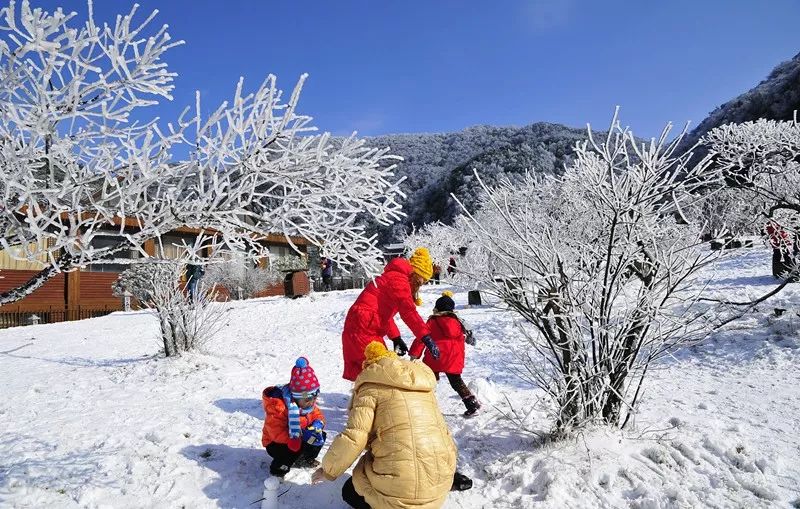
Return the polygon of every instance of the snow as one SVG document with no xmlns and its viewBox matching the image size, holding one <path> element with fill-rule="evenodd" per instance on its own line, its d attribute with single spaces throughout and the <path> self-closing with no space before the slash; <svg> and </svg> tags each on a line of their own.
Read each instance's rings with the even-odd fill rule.
<svg viewBox="0 0 800 509">
<path fill-rule="evenodd" d="M 351 385 L 340 377 L 342 369 L 340 333 L 346 312 L 359 291 L 316 293 L 302 299 L 268 298 L 224 304 L 229 323 L 205 351 L 170 360 L 160 357 L 157 322 L 149 312 L 120 313 L 85 321 L 0 330 L 0 507 L 259 507 L 269 459 L 259 444 L 263 417 L 259 392 L 267 385 L 286 382 L 296 356 L 307 355 L 323 386 L 321 401 L 332 436 L 343 428 Z M 800 393 L 796 388 L 800 343 L 800 319 L 791 306 L 800 289 L 794 285 L 747 315 L 736 327 L 661 362 L 648 378 L 640 409 L 630 429 L 620 431 L 597 426 L 570 440 L 547 444 L 508 421 L 510 411 L 522 418 L 526 428 L 546 432 L 550 423 L 541 393 L 526 386 L 508 367 L 523 339 L 511 313 L 494 306 L 466 307 L 466 293 L 454 289 L 458 312 L 475 328 L 478 345 L 468 348 L 464 377 L 485 405 L 475 419 L 461 418 L 464 406 L 444 379 L 438 386 L 438 399 L 459 447 L 459 469 L 476 480 L 472 490 L 450 494 L 445 508 L 512 507 L 787 507 L 800 505 L 800 447 L 796 438 L 800 415 Z M 756 247 L 718 264 L 711 289 L 733 300 L 751 297 L 775 285 L 769 274 L 769 250 Z M 279 489 L 281 507 L 344 507 L 339 491 L 346 477 L 316 486 L 310 484 L 311 470 L 293 470 Z M 423 316 L 446 285 L 423 288 Z M 791 310 L 778 317 L 773 311 L 777 306 Z"/>
</svg>

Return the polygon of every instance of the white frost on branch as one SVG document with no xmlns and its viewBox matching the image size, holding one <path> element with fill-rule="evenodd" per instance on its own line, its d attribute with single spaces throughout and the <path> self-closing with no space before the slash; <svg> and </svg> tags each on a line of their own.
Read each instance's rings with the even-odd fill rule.
<svg viewBox="0 0 800 509">
<path fill-rule="evenodd" d="M 520 373 L 550 395 L 555 404 L 555 431 L 563 433 L 597 420 L 622 425 L 635 409 L 644 377 L 653 360 L 705 334 L 709 325 L 696 305 L 695 279 L 699 270 L 719 256 L 700 241 L 706 224 L 686 223 L 681 210 L 693 208 L 711 195 L 700 193 L 719 183 L 719 174 L 706 159 L 695 167 L 686 167 L 690 155 L 675 153 L 681 137 L 668 142 L 670 127 L 648 144 L 640 144 L 629 130 L 621 127 L 615 117 L 607 137 L 601 141 L 593 138 L 576 146 L 574 160 L 560 177 L 528 175 L 522 183 L 505 182 L 491 189 L 475 175 L 489 198 L 476 214 L 466 213 L 458 227 L 470 237 L 467 253 L 458 266 L 459 277 L 481 283 L 483 288 L 496 295 L 525 322 L 529 348 L 521 357 Z"/>
<path fill-rule="evenodd" d="M 724 174 L 731 200 L 736 202 L 736 206 L 723 208 L 725 221 L 730 224 L 743 224 L 749 220 L 750 230 L 760 231 L 768 217 L 777 221 L 786 229 L 797 234 L 800 223 L 800 126 L 796 121 L 778 121 L 762 119 L 752 122 L 725 125 L 714 129 L 703 137 L 702 142 L 708 145 L 713 162 Z"/>
<path fill-rule="evenodd" d="M 355 136 L 334 143 L 328 134 L 315 134 L 310 117 L 295 113 L 305 75 L 301 78 L 286 101 L 271 74 L 254 92 L 248 93 L 240 79 L 232 99 L 203 116 L 199 92 L 193 112 L 187 107 L 175 122 L 160 126 L 156 117 L 149 121 L 131 121 L 131 113 L 171 98 L 174 76 L 162 59 L 166 51 L 183 42 L 172 40 L 165 26 L 152 28 L 154 13 L 137 22 L 137 5 L 110 25 L 96 25 L 90 1 L 88 20 L 80 27 L 70 25 L 75 15 L 34 9 L 24 0 L 18 10 L 14 1 L 0 11 L 0 226 L 0 247 L 17 257 L 48 262 L 50 266 L 24 286 L 0 295 L 0 304 L 20 299 L 58 272 L 112 258 L 133 248 L 145 258 L 144 242 L 185 225 L 203 230 L 195 242 L 183 247 L 186 258 L 197 262 L 204 251 L 220 249 L 243 252 L 254 258 L 268 255 L 263 242 L 269 233 L 303 237 L 343 263 L 355 263 L 377 272 L 380 253 L 374 237 L 367 234 L 360 218 L 365 214 L 386 225 L 402 216 L 399 200 L 403 197 L 393 176 L 395 158 L 385 149 L 368 148 Z M 92 241 L 99 236 L 116 239 L 119 243 L 95 248 Z M 188 147 L 189 159 L 177 161 L 173 154 L 180 145 Z"/>
</svg>

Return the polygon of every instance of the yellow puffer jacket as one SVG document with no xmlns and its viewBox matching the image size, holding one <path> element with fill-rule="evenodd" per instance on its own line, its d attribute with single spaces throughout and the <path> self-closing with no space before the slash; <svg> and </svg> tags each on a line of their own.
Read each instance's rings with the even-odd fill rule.
<svg viewBox="0 0 800 509">
<path fill-rule="evenodd" d="M 456 448 L 439 408 L 434 391 L 436 380 L 431 370 L 425 364 L 387 357 L 367 366 L 356 379 L 346 428 L 333 442 L 322 461 L 322 467 L 327 478 L 332 481 L 343 473 L 366 447 L 367 451 L 360 459 L 353 471 L 353 483 L 356 490 L 374 509 L 391 508 L 439 508 L 443 504 L 452 485 L 456 462 Z"/>
</svg>

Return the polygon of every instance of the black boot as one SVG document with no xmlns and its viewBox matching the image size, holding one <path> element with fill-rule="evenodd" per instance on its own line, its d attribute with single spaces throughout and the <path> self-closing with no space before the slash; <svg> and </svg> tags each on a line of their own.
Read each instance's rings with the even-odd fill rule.
<svg viewBox="0 0 800 509">
<path fill-rule="evenodd" d="M 472 488 L 473 482 L 470 478 L 456 471 L 454 475 L 453 483 L 450 491 L 464 491 Z"/>
<path fill-rule="evenodd" d="M 470 396 L 462 400 L 466 406 L 466 410 L 463 414 L 464 417 L 471 417 L 476 414 L 477 411 L 481 408 L 481 404 L 474 395 Z"/>
</svg>

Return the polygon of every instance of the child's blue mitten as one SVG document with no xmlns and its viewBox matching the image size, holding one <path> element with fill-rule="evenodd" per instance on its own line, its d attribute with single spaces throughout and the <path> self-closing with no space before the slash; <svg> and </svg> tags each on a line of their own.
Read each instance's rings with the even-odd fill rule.
<svg viewBox="0 0 800 509">
<path fill-rule="evenodd" d="M 314 420 L 303 432 L 303 441 L 311 445 L 318 446 L 322 446 L 325 441 L 325 435 L 323 431 L 325 423 L 320 420 Z"/>
<path fill-rule="evenodd" d="M 423 343 L 426 347 L 431 356 L 434 360 L 438 360 L 440 356 L 440 351 L 438 347 L 430 335 L 427 335 L 422 338 Z"/>
</svg>

